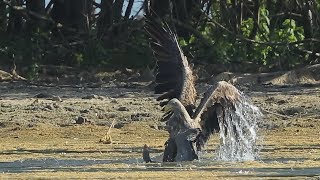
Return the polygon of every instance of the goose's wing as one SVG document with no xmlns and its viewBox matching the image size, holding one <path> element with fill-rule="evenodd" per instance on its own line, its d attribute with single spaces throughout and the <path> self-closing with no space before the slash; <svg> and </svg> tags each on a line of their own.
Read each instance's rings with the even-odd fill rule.
<svg viewBox="0 0 320 180">
<path fill-rule="evenodd" d="M 193 116 L 193 118 L 199 122 L 201 127 L 201 133 L 197 141 L 198 150 L 206 143 L 212 133 L 220 131 L 219 125 L 224 119 L 224 112 L 229 108 L 234 109 L 234 104 L 239 101 L 241 96 L 240 92 L 237 88 L 230 84 L 224 81 L 220 81 L 207 90 L 202 99 Z"/>
<path fill-rule="evenodd" d="M 157 60 L 158 72 L 156 76 L 156 80 L 155 94 L 162 94 L 156 99 L 159 101 L 163 101 L 159 104 L 162 106 L 167 104 L 170 99 L 177 98 L 186 108 L 191 115 L 196 99 L 196 92 L 194 82 L 194 77 L 190 68 L 186 57 L 183 53 L 178 43 L 177 38 L 174 32 L 170 29 L 168 25 L 164 23 L 160 20 L 154 17 L 148 16 L 146 18 L 145 30 L 150 40 L 150 45 L 155 57 Z"/>
</svg>

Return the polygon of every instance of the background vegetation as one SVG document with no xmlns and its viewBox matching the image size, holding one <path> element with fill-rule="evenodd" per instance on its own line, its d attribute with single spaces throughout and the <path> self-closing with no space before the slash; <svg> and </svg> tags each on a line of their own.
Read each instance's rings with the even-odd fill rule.
<svg viewBox="0 0 320 180">
<path fill-rule="evenodd" d="M 23 68 L 32 73 L 41 65 L 64 65 L 78 67 L 110 68 L 114 69 L 127 67 L 132 68 L 152 67 L 154 63 L 143 28 L 143 11 L 147 8 L 153 9 L 159 17 L 165 19 L 177 31 L 180 44 L 191 61 L 195 64 L 213 64 L 218 68 L 224 70 L 254 72 L 276 70 L 287 70 L 298 66 L 319 63 L 320 51 L 320 2 L 316 0 L 181 0 L 55 0 L 48 1 L 41 0 L 0 0 L 0 65 L 11 65 L 15 63 L 18 67 Z"/>
</svg>

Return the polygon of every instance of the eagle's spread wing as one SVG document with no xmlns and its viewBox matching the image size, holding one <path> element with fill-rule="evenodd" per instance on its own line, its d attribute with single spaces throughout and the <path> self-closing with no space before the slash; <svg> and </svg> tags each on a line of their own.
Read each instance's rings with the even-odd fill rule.
<svg viewBox="0 0 320 180">
<path fill-rule="evenodd" d="M 199 121 L 201 128 L 201 134 L 197 140 L 197 144 L 198 148 L 199 148 L 205 144 L 209 138 L 211 134 L 220 130 L 219 125 L 219 121 L 223 121 L 224 117 L 224 110 L 227 108 L 233 108 L 235 102 L 239 101 L 241 95 L 239 91 L 232 85 L 224 81 L 220 81 L 207 90 L 202 99 L 193 116 L 195 120 Z"/>
<path fill-rule="evenodd" d="M 191 69 L 188 64 L 187 60 L 179 46 L 175 33 L 171 31 L 168 25 L 163 23 L 159 20 L 149 16 L 146 21 L 145 29 L 151 40 L 150 45 L 155 57 L 157 60 L 158 69 L 158 73 L 156 76 L 156 81 L 155 94 L 162 94 L 156 99 L 159 101 L 164 100 L 161 104 L 162 106 L 166 104 L 170 99 L 175 98 L 179 99 L 186 108 L 189 113 L 191 113 L 195 103 L 196 99 L 196 92 L 194 82 L 194 77 Z"/>
</svg>

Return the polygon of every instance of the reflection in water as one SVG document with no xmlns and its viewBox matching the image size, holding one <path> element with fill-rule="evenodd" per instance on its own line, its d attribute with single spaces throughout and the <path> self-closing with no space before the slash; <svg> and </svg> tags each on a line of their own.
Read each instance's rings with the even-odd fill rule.
<svg viewBox="0 0 320 180">
<path fill-rule="evenodd" d="M 67 172 L 71 171 L 80 172 L 124 172 L 131 171 L 129 172 L 152 171 L 179 171 L 183 170 L 194 171 L 209 171 L 213 173 L 216 172 L 226 172 L 225 177 L 292 177 L 302 176 L 311 177 L 316 177 L 320 176 L 320 167 L 296 168 L 283 168 L 285 167 L 277 168 L 264 167 L 254 168 L 245 168 L 245 163 L 243 168 L 231 168 L 236 167 L 242 162 L 232 162 L 212 161 L 212 159 L 203 159 L 200 161 L 174 163 L 143 163 L 141 159 L 134 159 L 136 158 L 128 159 L 106 160 L 80 159 L 64 159 L 46 158 L 44 159 L 27 159 L 22 161 L 4 162 L 0 162 L 0 173 L 12 173 L 35 172 L 41 171 L 42 172 L 48 171 L 53 172 Z M 288 159 L 281 159 L 282 163 L 287 163 L 284 161 L 295 161 L 299 162 L 311 159 L 298 159 L 290 158 Z M 278 159 L 261 159 L 260 163 L 268 163 L 277 162 Z M 109 164 L 122 164 L 123 166 L 110 168 L 110 166 L 102 166 Z M 96 167 L 93 165 L 101 165 Z M 315 161 L 320 161 L 319 159 Z"/>
<path fill-rule="evenodd" d="M 84 169 L 88 169 L 87 165 L 88 166 L 106 164 L 135 164 L 142 163 L 142 160 L 136 159 L 125 159 L 119 160 L 121 159 L 113 160 L 105 160 L 83 159 L 62 159 L 50 158 L 47 158 L 43 159 L 29 159 L 17 161 L 9 162 L 0 162 L 0 173 L 10 172 L 14 173 L 35 171 L 44 170 L 54 170 L 58 171 L 59 170 L 71 168 L 72 169 L 76 167 L 87 167 Z M 81 171 L 81 168 L 78 169 Z"/>
<path fill-rule="evenodd" d="M 224 161 L 248 161 L 257 159 L 258 152 L 256 144 L 257 138 L 257 121 L 261 119 L 262 115 L 259 109 L 250 102 L 248 98 L 243 95 L 240 97 L 240 101 L 235 103 L 235 107 L 224 109 L 224 117 L 219 117 L 221 122 L 219 123 L 220 129 L 220 146 L 218 150 L 217 159 Z"/>
<path fill-rule="evenodd" d="M 75 159 L 69 159 L 65 160 L 63 159 L 47 158 L 45 159 L 28 159 L 19 161 L 7 162 L 1 162 L 0 165 L 0 173 L 9 172 L 25 172 L 30 171 L 45 170 L 57 168 L 62 168 L 76 166 L 88 166 L 98 164 L 107 164 L 111 162 L 112 161 L 106 160 L 95 160 Z"/>
</svg>

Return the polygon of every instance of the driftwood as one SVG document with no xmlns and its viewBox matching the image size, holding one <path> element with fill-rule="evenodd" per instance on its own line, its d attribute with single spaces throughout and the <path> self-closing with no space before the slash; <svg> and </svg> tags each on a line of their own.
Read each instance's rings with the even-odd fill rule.
<svg viewBox="0 0 320 180">
<path fill-rule="evenodd" d="M 7 81 L 26 81 L 27 79 L 19 75 L 18 75 L 14 70 L 12 74 L 4 71 L 2 70 L 0 70 L 0 82 Z"/>
</svg>

